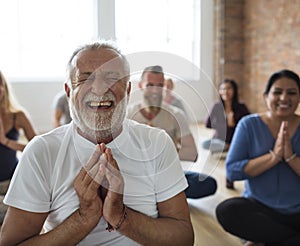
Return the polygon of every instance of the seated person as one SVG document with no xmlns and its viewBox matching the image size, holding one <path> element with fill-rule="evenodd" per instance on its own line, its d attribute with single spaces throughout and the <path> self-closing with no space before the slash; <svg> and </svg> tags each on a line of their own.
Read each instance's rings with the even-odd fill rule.
<svg viewBox="0 0 300 246">
<path fill-rule="evenodd" d="M 206 121 L 206 127 L 215 129 L 215 134 L 213 139 L 204 141 L 201 146 L 205 149 L 210 149 L 211 153 L 219 152 L 228 151 L 230 146 L 235 129 L 237 124 L 242 117 L 250 113 L 247 107 L 244 103 L 240 103 L 238 97 L 238 85 L 234 80 L 230 79 L 226 79 L 220 83 L 219 87 L 219 91 L 220 101 L 214 104 L 212 108 Z M 226 187 L 230 189 L 234 189 L 234 183 L 226 179 Z"/>
<path fill-rule="evenodd" d="M 36 135 L 34 128 L 28 116 L 23 108 L 17 104 L 16 100 L 13 96 L 12 90 L 9 83 L 4 76 L 0 70 L 0 224 L 2 224 L 3 219 L 8 207 L 3 204 L 2 199 L 6 192 L 8 188 L 9 183 L 17 166 L 18 162 L 17 151 L 23 151 L 26 145 L 25 141 L 20 141 L 19 137 L 22 130 L 25 136 L 26 140 L 29 141 Z"/>
<path fill-rule="evenodd" d="M 70 123 L 71 119 L 69 108 L 68 100 L 65 91 L 60 91 L 55 97 L 53 103 L 54 114 L 53 115 L 53 127 L 55 128 L 62 125 Z"/>
<path fill-rule="evenodd" d="M 216 213 L 219 222 L 227 232 L 249 241 L 247 245 L 290 245 L 300 245 L 300 143 L 300 116 L 295 113 L 300 101 L 300 77 L 291 70 L 281 70 L 271 75 L 264 92 L 264 97 L 267 107 L 266 112 L 245 116 L 238 124 L 226 160 L 227 177 L 232 181 L 237 180 L 245 180 L 245 190 L 242 197 L 238 197 L 227 199 L 217 206 Z"/>
<path fill-rule="evenodd" d="M 129 62 L 113 44 L 101 41 L 79 47 L 70 58 L 68 65 L 68 81 L 64 86 L 69 99 L 72 122 L 33 139 L 24 152 L 4 200 L 9 207 L 1 229 L 0 245 L 16 245 L 20 244 L 35 245 L 157 245 L 194 245 L 194 235 L 188 205 L 184 194 L 187 184 L 174 146 L 168 135 L 162 130 L 148 127 L 125 118 L 128 99 L 131 90 Z M 146 150 L 141 146 L 148 146 Z"/>
<path fill-rule="evenodd" d="M 163 129 L 167 132 L 172 139 L 177 150 L 180 160 L 196 162 L 198 155 L 197 148 L 193 137 L 183 112 L 178 108 L 164 104 L 163 103 L 163 97 L 164 75 L 163 70 L 161 66 L 151 66 L 144 69 L 139 84 L 140 89 L 143 91 L 143 101 L 129 107 L 128 112 L 128 117 L 138 122 Z M 185 191 L 187 198 L 199 198 L 215 194 L 217 187 L 216 181 L 211 177 L 207 175 L 189 171 L 185 172 L 189 186 Z"/>
<path fill-rule="evenodd" d="M 185 113 L 186 113 L 185 108 L 181 100 L 175 95 L 173 91 L 174 89 L 174 83 L 172 79 L 170 78 L 166 78 L 164 82 L 164 88 L 163 101 L 165 104 L 174 106 L 179 108 Z"/>
</svg>

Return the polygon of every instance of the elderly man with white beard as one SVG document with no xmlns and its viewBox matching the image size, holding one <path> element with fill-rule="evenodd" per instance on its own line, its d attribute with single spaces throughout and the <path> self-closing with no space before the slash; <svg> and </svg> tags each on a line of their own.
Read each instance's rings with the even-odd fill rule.
<svg viewBox="0 0 300 246">
<path fill-rule="evenodd" d="M 70 124 L 59 127 L 46 134 L 35 137 L 29 144 L 23 154 L 4 201 L 9 207 L 0 235 L 0 245 L 124 245 L 193 245 L 194 235 L 184 191 L 187 185 L 174 145 L 169 137 L 164 131 L 137 123 L 126 118 L 126 109 L 131 87 L 129 79 L 130 71 L 128 61 L 115 46 L 106 42 L 98 42 L 80 47 L 72 55 L 68 64 L 68 81 L 65 85 L 65 90 L 69 100 L 70 112 L 73 120 Z"/>
</svg>

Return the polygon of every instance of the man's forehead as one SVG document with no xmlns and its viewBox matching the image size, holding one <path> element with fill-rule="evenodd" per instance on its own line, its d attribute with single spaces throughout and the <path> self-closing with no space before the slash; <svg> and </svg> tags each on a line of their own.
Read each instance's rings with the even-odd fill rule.
<svg viewBox="0 0 300 246">
<path fill-rule="evenodd" d="M 97 70 L 102 71 L 109 70 L 120 71 L 120 72 L 125 70 L 125 63 L 122 57 L 118 54 L 112 50 L 104 49 L 101 49 L 97 50 L 88 50 L 80 52 L 79 53 L 75 58 L 74 56 L 73 63 L 74 67 L 80 70 L 93 70 L 93 71 Z"/>
<path fill-rule="evenodd" d="M 156 73 L 150 72 L 146 72 L 143 77 L 143 80 L 146 82 L 160 82 L 164 81 L 164 77 L 162 73 Z"/>
</svg>

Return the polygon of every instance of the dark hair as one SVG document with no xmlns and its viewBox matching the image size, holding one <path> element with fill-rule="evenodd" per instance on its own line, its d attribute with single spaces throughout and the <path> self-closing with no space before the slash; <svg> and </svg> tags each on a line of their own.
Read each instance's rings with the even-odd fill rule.
<svg viewBox="0 0 300 246">
<path fill-rule="evenodd" d="M 285 69 L 276 72 L 272 74 L 267 83 L 264 93 L 265 95 L 269 93 L 270 89 L 275 82 L 279 79 L 282 78 L 288 78 L 295 81 L 298 87 L 298 88 L 300 92 L 300 79 L 298 75 L 294 72 L 290 70 Z"/>
<path fill-rule="evenodd" d="M 143 78 L 143 77 L 146 72 L 159 73 L 163 74 L 164 75 L 163 69 L 162 66 L 158 65 L 153 65 L 155 66 L 149 66 L 145 68 L 144 69 L 142 73 L 141 78 Z"/>
<path fill-rule="evenodd" d="M 239 104 L 238 91 L 238 86 L 235 80 L 231 79 L 224 79 L 219 85 L 219 89 L 222 84 L 228 83 L 232 86 L 233 90 L 232 106 L 232 109 L 235 113 L 235 110 L 238 104 Z M 224 103 L 223 99 L 220 96 L 221 103 L 222 101 L 223 106 L 225 106 Z"/>
</svg>

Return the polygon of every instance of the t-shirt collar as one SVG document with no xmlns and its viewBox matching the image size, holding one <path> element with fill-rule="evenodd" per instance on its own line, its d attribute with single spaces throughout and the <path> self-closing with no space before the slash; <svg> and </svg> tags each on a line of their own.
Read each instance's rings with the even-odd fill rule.
<svg viewBox="0 0 300 246">
<path fill-rule="evenodd" d="M 73 140 L 75 148 L 78 158 L 82 164 L 88 163 L 87 162 L 92 154 L 96 148 L 96 145 L 82 136 L 78 133 L 76 125 L 73 122 L 73 135 Z M 112 149 L 112 151 L 115 149 L 119 148 L 128 142 L 129 132 L 128 133 L 129 125 L 129 120 L 125 119 L 123 123 L 123 128 L 121 133 L 112 141 L 106 145 L 107 147 Z"/>
</svg>

